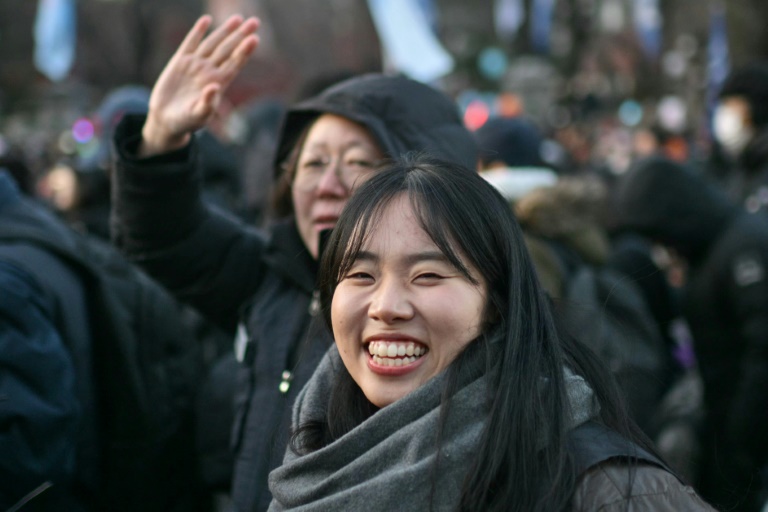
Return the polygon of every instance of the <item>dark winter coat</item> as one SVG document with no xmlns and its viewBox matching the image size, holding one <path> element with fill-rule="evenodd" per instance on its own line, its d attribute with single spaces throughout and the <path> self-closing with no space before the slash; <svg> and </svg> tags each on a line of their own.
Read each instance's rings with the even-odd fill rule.
<svg viewBox="0 0 768 512">
<path fill-rule="evenodd" d="M 757 505 L 748 501 L 754 498 L 757 484 L 748 492 L 750 480 L 768 460 L 768 409 L 764 392 L 768 387 L 768 223 L 763 215 L 749 214 L 727 200 L 721 191 L 713 188 L 690 170 L 668 161 L 655 159 L 640 162 L 619 187 L 617 201 L 623 226 L 640 232 L 674 249 L 688 261 L 689 269 L 682 303 L 683 313 L 691 329 L 704 386 L 705 405 L 708 411 L 709 445 L 700 489 L 703 495 L 716 506 L 724 506 L 745 499 L 737 510 L 757 510 Z"/>
<path fill-rule="evenodd" d="M 321 323 L 313 321 L 316 265 L 301 240 L 291 217 L 263 232 L 253 230 L 202 203 L 196 141 L 175 152 L 146 159 L 135 158 L 143 121 L 141 117 L 126 117 L 118 128 L 115 139 L 117 151 L 114 239 L 124 251 L 183 300 L 191 303 L 217 323 L 233 332 L 238 324 L 238 356 L 242 363 L 239 378 L 233 440 L 236 456 L 232 493 L 237 511 L 266 510 L 271 498 L 266 485 L 269 471 L 280 464 L 289 434 L 291 405 L 332 341 Z M 368 128 L 385 153 L 393 157 L 412 150 L 429 150 L 433 155 L 474 166 L 477 158 L 473 139 L 463 126 L 452 101 L 421 84 L 404 78 L 369 75 L 350 80 L 291 110 L 283 126 L 277 154 L 277 169 L 310 122 L 322 112 L 331 112 L 354 120 Z"/>
<path fill-rule="evenodd" d="M 97 457 L 93 389 L 88 379 L 90 363 L 90 324 L 84 288 L 78 275 L 55 256 L 32 244 L 0 241 L 0 402 L 0 504 L 0 509 L 5 510 L 26 495 L 40 492 L 39 496 L 32 501 L 39 510 L 83 510 L 97 487 Z M 51 240 L 65 243 L 64 226 L 40 206 L 21 196 L 8 174 L 0 172 L 0 222 L 26 222 L 45 232 Z"/>
</svg>

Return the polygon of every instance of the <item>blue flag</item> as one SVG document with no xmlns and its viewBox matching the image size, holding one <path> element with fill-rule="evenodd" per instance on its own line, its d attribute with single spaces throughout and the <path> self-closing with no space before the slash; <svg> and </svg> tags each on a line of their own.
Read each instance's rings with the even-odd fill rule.
<svg viewBox="0 0 768 512">
<path fill-rule="evenodd" d="M 710 15 L 710 28 L 707 49 L 707 105 L 708 119 L 711 120 L 719 92 L 730 71 L 730 64 L 727 33 L 725 7 L 722 3 L 718 2 L 713 5 Z"/>
<path fill-rule="evenodd" d="M 34 39 L 35 43 L 34 56 L 34 63 L 38 70 L 52 81 L 57 82 L 65 78 L 69 72 L 74 61 L 76 41 L 76 13 L 75 0 L 39 0 L 37 13 L 34 25 Z"/>
<path fill-rule="evenodd" d="M 633 11 L 633 15 L 635 30 L 639 38 L 641 44 L 647 56 L 656 59 L 660 53 L 662 37 L 662 17 L 659 9 L 658 0 L 634 0 Z"/>
<path fill-rule="evenodd" d="M 494 23 L 497 34 L 502 40 L 510 41 L 514 39 L 523 23 L 526 15 L 525 6 L 523 0 L 496 0 L 494 7 Z"/>
<path fill-rule="evenodd" d="M 531 9 L 530 28 L 530 41 L 534 52 L 548 54 L 550 49 L 550 39 L 554 6 L 554 0 L 533 0 L 533 4 Z"/>
<path fill-rule="evenodd" d="M 452 56 L 442 45 L 430 27 L 430 21 L 418 0 L 368 0 L 369 9 L 383 48 L 386 66 L 419 81 L 429 83 L 439 79 L 453 70 L 455 64 Z"/>
</svg>

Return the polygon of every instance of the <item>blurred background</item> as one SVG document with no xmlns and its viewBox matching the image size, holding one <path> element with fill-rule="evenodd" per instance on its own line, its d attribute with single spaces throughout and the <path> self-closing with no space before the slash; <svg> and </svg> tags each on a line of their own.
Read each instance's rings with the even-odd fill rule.
<svg viewBox="0 0 768 512">
<path fill-rule="evenodd" d="M 556 142 L 551 151 L 567 151 L 570 170 L 598 166 L 620 174 L 635 154 L 661 149 L 677 159 L 695 159 L 710 154 L 710 115 L 715 94 L 729 70 L 757 58 L 768 58 L 768 2 L 761 0 L 399 0 L 1 0 L 0 15 L 0 148 L 16 147 L 39 174 L 63 162 L 76 161 L 83 166 L 103 156 L 105 137 L 121 105 L 105 113 L 107 95 L 126 86 L 148 90 L 196 17 L 207 11 L 219 22 L 233 12 L 262 18 L 262 46 L 229 91 L 217 125 L 210 128 L 219 141 L 237 151 L 253 141 L 253 116 L 263 115 L 264 103 L 288 104 L 347 74 L 383 70 L 401 72 L 441 88 L 455 98 L 469 128 L 476 129 L 491 116 L 528 115 Z"/>
</svg>

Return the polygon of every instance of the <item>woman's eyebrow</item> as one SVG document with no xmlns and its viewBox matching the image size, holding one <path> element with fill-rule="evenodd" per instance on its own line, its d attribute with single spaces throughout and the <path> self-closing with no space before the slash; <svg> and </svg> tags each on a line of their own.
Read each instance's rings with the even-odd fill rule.
<svg viewBox="0 0 768 512">
<path fill-rule="evenodd" d="M 403 260 L 406 265 L 413 265 L 420 262 L 429 261 L 435 261 L 448 264 L 449 260 L 441 251 L 423 251 L 406 255 Z M 381 259 L 379 255 L 369 251 L 361 251 L 355 256 L 355 261 L 362 261 L 377 262 Z"/>
<path fill-rule="evenodd" d="M 354 261 L 365 261 L 376 262 L 380 260 L 379 256 L 369 251 L 364 251 L 360 250 L 355 256 Z"/>
<path fill-rule="evenodd" d="M 410 264 L 414 264 L 426 261 L 434 261 L 444 263 L 448 263 L 449 261 L 447 257 L 443 253 L 439 251 L 425 251 L 407 255 L 405 259 L 406 263 Z"/>
</svg>

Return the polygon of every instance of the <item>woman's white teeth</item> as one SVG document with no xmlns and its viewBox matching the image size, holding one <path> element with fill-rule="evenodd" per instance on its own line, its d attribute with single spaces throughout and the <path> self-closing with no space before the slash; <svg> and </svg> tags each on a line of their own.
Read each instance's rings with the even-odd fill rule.
<svg viewBox="0 0 768 512">
<path fill-rule="evenodd" d="M 400 366 L 414 361 L 419 357 L 427 353 L 427 348 L 411 342 L 393 342 L 375 341 L 370 343 L 368 349 L 374 360 L 378 364 L 383 364 L 393 366 Z"/>
</svg>

